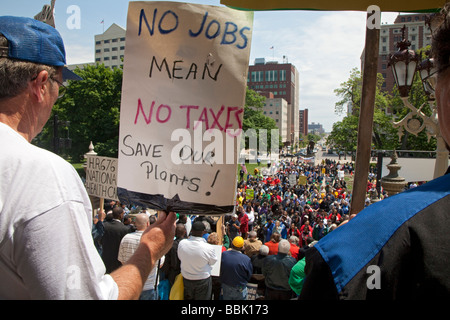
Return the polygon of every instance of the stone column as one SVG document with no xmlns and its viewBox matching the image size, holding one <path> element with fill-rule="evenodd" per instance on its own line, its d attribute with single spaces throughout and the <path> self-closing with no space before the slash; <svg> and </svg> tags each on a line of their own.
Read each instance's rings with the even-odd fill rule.
<svg viewBox="0 0 450 320">
<path fill-rule="evenodd" d="M 89 195 L 90 201 L 91 199 L 92 211 L 94 217 L 97 213 L 97 209 L 102 205 L 100 199 L 97 197 Z M 87 156 L 91 155 L 96 156 L 97 154 L 94 150 L 94 146 L 91 140 L 89 147 L 89 150 L 86 154 L 85 152 L 84 158 L 87 159 Z M 83 165 L 85 171 L 86 173 L 87 165 L 85 162 Z"/>
<path fill-rule="evenodd" d="M 403 191 L 405 187 L 406 183 L 405 179 L 399 176 L 398 172 L 401 168 L 397 161 L 398 157 L 395 149 L 391 158 L 391 162 L 387 166 L 389 173 L 387 176 L 382 177 L 381 184 L 383 188 L 388 194 L 388 196 L 392 196 Z"/>
</svg>

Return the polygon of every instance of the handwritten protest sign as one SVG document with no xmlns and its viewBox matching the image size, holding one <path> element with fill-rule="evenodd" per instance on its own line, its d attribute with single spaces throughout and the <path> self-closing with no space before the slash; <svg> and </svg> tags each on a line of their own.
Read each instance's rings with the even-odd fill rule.
<svg viewBox="0 0 450 320">
<path fill-rule="evenodd" d="M 215 252 L 215 254 L 217 258 L 216 262 L 212 265 L 211 274 L 213 276 L 220 276 L 221 259 L 222 255 L 222 245 L 212 245 L 213 248 Z"/>
<path fill-rule="evenodd" d="M 118 162 L 116 158 L 102 157 L 88 155 L 86 163 L 86 179 L 85 186 L 88 194 L 103 199 L 118 200 L 117 191 L 117 172 Z"/>
<path fill-rule="evenodd" d="M 247 288 L 248 292 L 246 301 L 247 300 L 256 300 L 258 297 L 257 291 L 258 287 L 258 285 L 253 283 L 247 283 Z"/>
<path fill-rule="evenodd" d="M 297 178 L 296 174 L 290 174 L 289 177 L 289 183 L 291 187 L 295 186 L 297 183 Z"/>
<path fill-rule="evenodd" d="M 298 185 L 306 185 L 307 181 L 307 177 L 305 176 L 299 176 L 298 179 Z"/>
<path fill-rule="evenodd" d="M 253 13 L 234 10 L 230 8 L 172 2 L 129 2 L 119 136 L 119 171 L 118 176 L 119 196 L 125 201 L 143 204 L 156 209 L 184 213 L 211 214 L 225 214 L 233 211 L 237 170 L 237 158 L 241 134 L 253 18 Z"/>
</svg>

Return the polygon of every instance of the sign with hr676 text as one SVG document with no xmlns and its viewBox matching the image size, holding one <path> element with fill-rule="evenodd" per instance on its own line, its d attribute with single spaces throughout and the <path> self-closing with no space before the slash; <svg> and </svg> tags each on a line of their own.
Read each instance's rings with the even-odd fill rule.
<svg viewBox="0 0 450 320">
<path fill-rule="evenodd" d="M 92 196 L 98 197 L 103 199 L 118 200 L 117 193 L 117 176 L 118 160 L 115 158 L 95 156 L 89 155 L 86 162 L 86 179 L 85 186 L 88 194 Z"/>
</svg>

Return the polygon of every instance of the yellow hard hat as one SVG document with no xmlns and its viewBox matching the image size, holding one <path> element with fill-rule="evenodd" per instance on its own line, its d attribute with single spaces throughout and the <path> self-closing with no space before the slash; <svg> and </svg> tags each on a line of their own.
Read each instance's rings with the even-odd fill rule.
<svg viewBox="0 0 450 320">
<path fill-rule="evenodd" d="M 234 247 L 238 248 L 242 248 L 244 244 L 244 239 L 242 237 L 238 236 L 237 236 L 233 239 L 232 243 Z"/>
</svg>

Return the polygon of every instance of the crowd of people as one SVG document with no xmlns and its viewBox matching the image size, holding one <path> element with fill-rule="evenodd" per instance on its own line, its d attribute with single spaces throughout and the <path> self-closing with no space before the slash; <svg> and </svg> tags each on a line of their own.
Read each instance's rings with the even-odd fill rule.
<svg viewBox="0 0 450 320">
<path fill-rule="evenodd" d="M 4 300 L 95 300 L 168 299 L 179 278 L 183 281 L 182 299 L 245 299 L 249 297 L 248 284 L 258 280 L 264 289 L 260 294 L 266 299 L 291 299 L 297 296 L 302 300 L 362 300 L 449 301 L 450 281 L 447 275 L 449 254 L 448 211 L 450 204 L 450 169 L 442 176 L 370 206 L 354 218 L 348 213 L 351 197 L 340 172 L 352 173 L 352 166 L 328 161 L 318 165 L 293 161 L 281 161 L 275 173 L 265 174 L 263 168 L 237 183 L 236 213 L 222 217 L 178 215 L 174 212 L 140 212 L 134 215 L 125 206 L 112 203 L 98 212 L 93 225 L 91 203 L 85 188 L 73 166 L 56 154 L 30 144 L 42 130 L 55 103 L 65 92 L 64 81 L 81 79 L 66 67 L 65 47 L 61 36 L 54 27 L 32 18 L 1 16 L 0 24 L 0 148 L 9 152 L 0 153 L 0 236 L 2 240 L 0 259 L 0 298 Z M 446 145 L 450 145 L 450 39 L 450 4 L 446 3 L 440 14 L 440 21 L 432 37 L 432 51 L 437 69 L 435 93 L 440 129 Z M 368 280 L 368 270 L 375 273 Z M 58 226 L 49 232 L 50 225 Z"/>
<path fill-rule="evenodd" d="M 297 297 L 301 291 L 304 275 L 305 251 L 336 228 L 350 219 L 350 205 L 351 195 L 341 174 L 351 175 L 353 170 L 352 163 L 342 163 L 327 159 L 318 165 L 293 159 L 273 163 L 272 174 L 268 175 L 262 166 L 250 174 L 242 175 L 237 185 L 235 212 L 222 217 L 177 215 L 175 240 L 171 249 L 151 271 L 140 299 L 167 299 L 177 275 L 181 273 L 184 281 L 184 298 L 201 300 L 216 299 L 248 299 L 248 282 L 258 285 L 257 295 L 252 295 L 252 299 L 291 299 Z M 108 272 L 112 272 L 126 262 L 126 258 L 131 256 L 144 229 L 155 221 L 156 211 L 139 210 L 112 201 L 107 206 L 107 214 L 100 210 L 94 221 L 93 234 L 94 240 Z M 220 273 L 214 274 L 213 268 L 220 261 Z M 222 249 L 215 251 L 213 245 Z"/>
<path fill-rule="evenodd" d="M 313 232 L 315 227 L 314 238 L 317 240 L 349 218 L 351 198 L 352 194 L 348 190 L 344 175 L 353 175 L 353 164 L 347 162 L 342 164 L 338 161 L 326 159 L 317 165 L 307 162 L 292 160 L 281 160 L 278 164 L 272 164 L 277 167 L 274 175 L 265 174 L 265 170 L 259 170 L 252 175 L 247 173 L 247 179 L 239 181 L 237 189 L 237 195 L 238 213 L 243 208 L 249 217 L 249 229 L 254 228 L 260 238 L 265 242 L 269 241 L 273 230 L 278 231 L 284 239 L 294 235 L 298 237 L 300 246 L 305 244 L 307 237 L 313 237 Z M 318 229 L 320 221 L 324 223 L 324 231 Z M 250 199 L 247 195 L 249 188 L 253 191 L 248 194 L 254 194 Z M 241 232 L 245 234 L 245 222 Z"/>
</svg>

